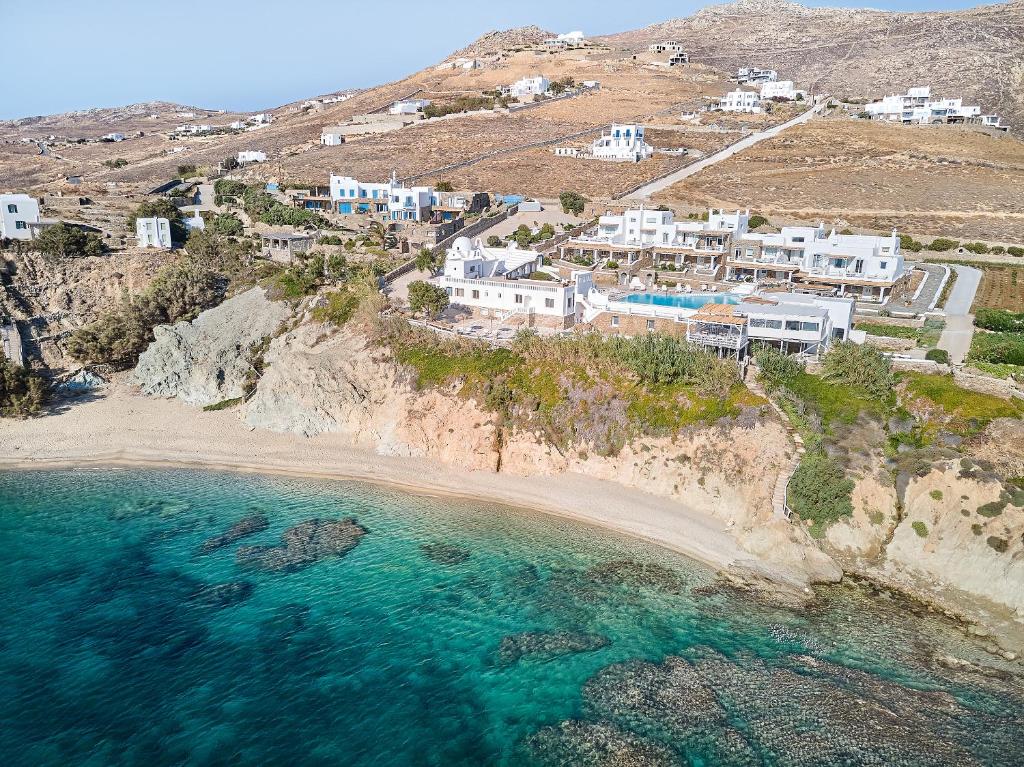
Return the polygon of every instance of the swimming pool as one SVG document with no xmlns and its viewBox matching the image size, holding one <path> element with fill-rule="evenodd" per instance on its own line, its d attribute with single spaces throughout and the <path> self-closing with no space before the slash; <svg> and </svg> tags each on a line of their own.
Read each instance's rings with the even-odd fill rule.
<svg viewBox="0 0 1024 767">
<path fill-rule="evenodd" d="M 631 294 L 624 297 L 625 302 L 639 304 L 696 309 L 709 303 L 736 304 L 741 300 L 740 296 L 729 294 L 669 294 L 644 293 L 640 294 Z"/>
</svg>

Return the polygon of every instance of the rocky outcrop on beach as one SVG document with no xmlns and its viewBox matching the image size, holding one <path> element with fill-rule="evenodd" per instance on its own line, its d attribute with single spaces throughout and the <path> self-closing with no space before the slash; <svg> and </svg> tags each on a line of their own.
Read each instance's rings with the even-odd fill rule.
<svg viewBox="0 0 1024 767">
<path fill-rule="evenodd" d="M 252 363 L 259 344 L 276 332 L 292 312 L 286 303 L 269 301 L 262 288 L 254 288 L 200 314 L 194 321 L 161 326 L 154 328 L 155 340 L 141 356 L 135 370 L 135 378 L 145 393 L 163 397 L 176 397 L 190 404 L 201 407 L 243 397 L 246 380 L 253 375 Z"/>
<path fill-rule="evenodd" d="M 243 538 L 268 529 L 269 525 L 269 519 L 265 514 L 258 512 L 244 517 L 234 524 L 223 533 L 208 539 L 202 544 L 199 550 L 201 554 L 207 554 L 238 541 Z"/>
<path fill-rule="evenodd" d="M 325 558 L 343 556 L 356 547 L 367 531 L 353 517 L 340 520 L 308 520 L 286 530 L 282 536 L 283 546 L 249 546 L 239 548 L 236 554 L 236 563 L 243 567 L 270 572 L 294 572 L 305 568 Z"/>
<path fill-rule="evenodd" d="M 562 631 L 552 632 L 525 632 L 504 637 L 499 645 L 498 654 L 502 662 L 509 663 L 525 658 L 534 659 L 551 659 L 559 656 L 594 651 L 610 645 L 610 641 L 607 637 L 597 634 Z"/>
</svg>

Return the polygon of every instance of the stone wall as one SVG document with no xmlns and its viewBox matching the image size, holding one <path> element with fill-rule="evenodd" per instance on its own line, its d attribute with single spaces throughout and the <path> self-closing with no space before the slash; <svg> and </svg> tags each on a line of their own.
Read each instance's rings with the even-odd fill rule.
<svg viewBox="0 0 1024 767">
<path fill-rule="evenodd" d="M 655 318 L 638 315 L 605 311 L 600 314 L 588 323 L 578 323 L 577 327 L 584 331 L 596 331 L 606 335 L 621 335 L 629 337 L 637 336 L 653 332 L 659 334 L 685 338 L 687 324 L 664 318 Z M 618 325 L 613 325 L 613 318 L 618 318 Z M 653 321 L 653 328 L 649 326 L 648 321 Z"/>
</svg>

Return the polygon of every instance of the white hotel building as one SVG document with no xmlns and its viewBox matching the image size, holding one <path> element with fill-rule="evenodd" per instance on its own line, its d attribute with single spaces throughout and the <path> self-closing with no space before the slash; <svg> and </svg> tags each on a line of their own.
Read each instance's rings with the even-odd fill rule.
<svg viewBox="0 0 1024 767">
<path fill-rule="evenodd" d="M 727 93 L 719 99 L 718 108 L 722 111 L 727 112 L 750 113 L 756 114 L 762 111 L 760 105 L 761 97 L 759 92 L 755 91 L 746 91 L 738 89 Z"/>
<path fill-rule="evenodd" d="M 864 110 L 874 119 L 911 124 L 978 123 L 991 127 L 1006 130 L 1009 126 L 1003 126 L 996 114 L 982 115 L 980 106 L 964 106 L 962 98 L 932 98 L 930 86 L 911 87 L 906 94 L 893 94 L 884 97 L 880 100 L 866 104 Z"/>
<path fill-rule="evenodd" d="M 523 315 L 532 326 L 538 320 L 557 329 L 571 327 L 574 320 L 576 299 L 579 293 L 588 291 L 592 284 L 590 271 L 574 273 L 572 282 L 565 282 L 549 272 L 542 272 L 550 279 L 540 279 L 534 276 L 542 271 L 543 256 L 539 252 L 517 248 L 513 242 L 508 247 L 492 248 L 483 246 L 479 239 L 472 241 L 466 237 L 458 237 L 447 253 L 443 274 L 434 281 L 449 294 L 451 304 L 471 309 L 480 316 L 504 321 L 514 315 Z"/>
</svg>

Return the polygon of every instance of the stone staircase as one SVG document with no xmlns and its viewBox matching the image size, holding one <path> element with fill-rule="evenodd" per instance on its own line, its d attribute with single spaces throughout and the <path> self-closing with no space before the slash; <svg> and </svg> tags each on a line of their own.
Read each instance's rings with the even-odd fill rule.
<svg viewBox="0 0 1024 767">
<path fill-rule="evenodd" d="M 794 445 L 794 451 L 787 464 L 778 475 L 772 498 L 773 513 L 775 517 L 789 519 L 791 514 L 787 502 L 787 496 L 788 486 L 791 479 L 806 452 L 802 438 L 793 425 L 785 412 L 767 394 L 755 377 L 751 376 L 750 380 L 745 383 L 752 392 L 766 399 L 780 417 Z"/>
</svg>

